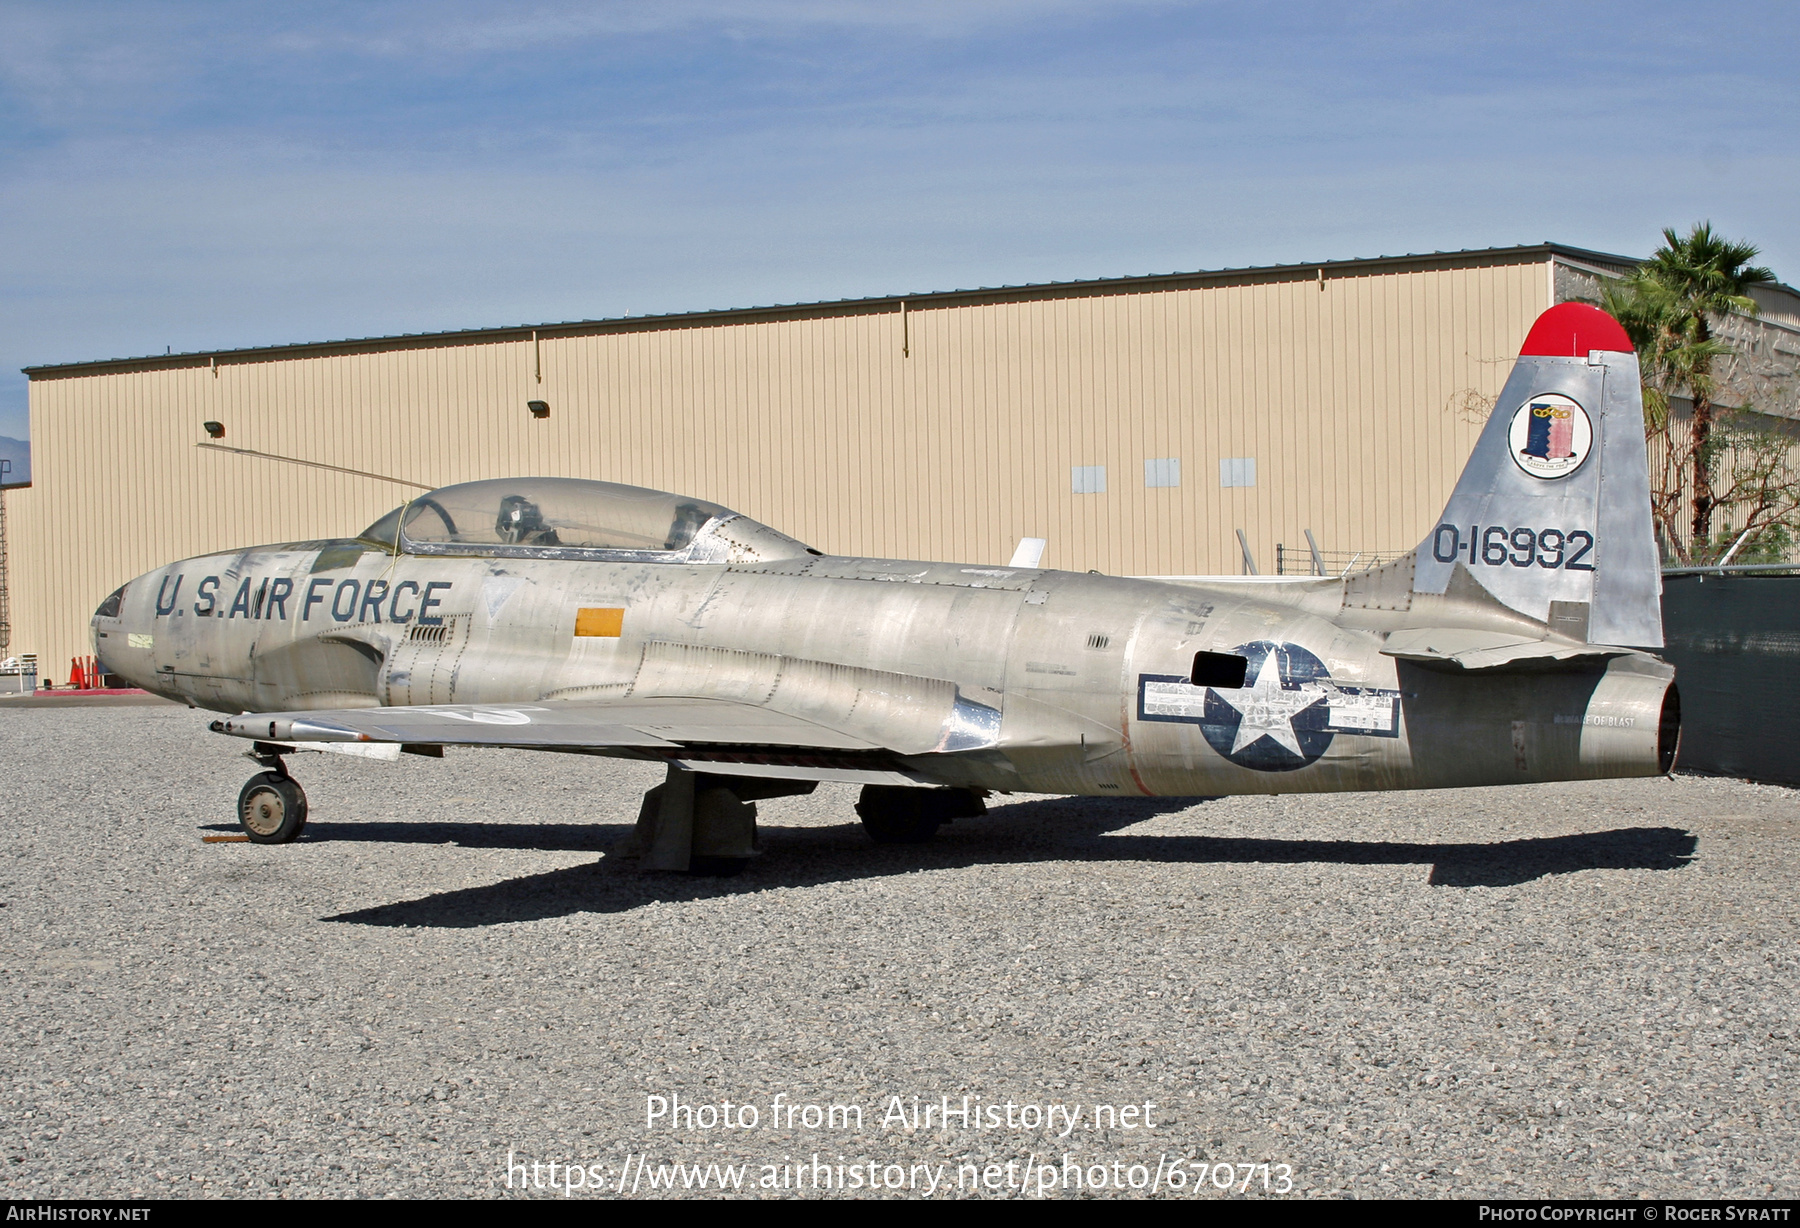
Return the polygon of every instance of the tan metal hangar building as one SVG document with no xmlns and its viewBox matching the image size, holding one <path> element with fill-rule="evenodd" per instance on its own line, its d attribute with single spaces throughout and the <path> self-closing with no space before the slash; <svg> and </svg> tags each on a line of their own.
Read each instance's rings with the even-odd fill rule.
<svg viewBox="0 0 1800 1228">
<path fill-rule="evenodd" d="M 1545 245 L 339 341 L 29 367 L 33 485 L 6 492 L 13 653 L 36 652 L 53 680 L 87 651 L 91 610 L 120 583 L 173 559 L 248 545 L 352 535 L 423 488 L 490 477 L 540 475 L 596 478 L 692 494 L 732 507 L 829 553 L 1005 563 L 1022 536 L 1048 539 L 1043 566 L 1121 574 L 1240 573 L 1239 528 L 1261 572 L 1305 552 L 1305 529 L 1334 557 L 1409 548 L 1429 531 L 1475 441 L 1485 401 L 1497 393 L 1534 317 L 1557 300 L 1594 297 L 1600 279 L 1632 267 L 1624 257 Z"/>
</svg>

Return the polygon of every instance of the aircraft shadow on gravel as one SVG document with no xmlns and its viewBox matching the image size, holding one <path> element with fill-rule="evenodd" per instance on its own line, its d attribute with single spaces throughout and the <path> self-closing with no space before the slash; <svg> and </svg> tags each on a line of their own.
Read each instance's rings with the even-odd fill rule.
<svg viewBox="0 0 1800 1228">
<path fill-rule="evenodd" d="M 977 865 L 1055 861 L 1154 861 L 1166 863 L 1396 865 L 1431 864 L 1430 885 L 1450 887 L 1500 887 L 1590 869 L 1671 870 L 1687 865 L 1696 854 L 1697 837 L 1674 827 L 1626 828 L 1574 835 L 1480 843 L 1365 842 L 1168 835 L 1113 835 L 1115 830 L 1195 805 L 1195 799 L 1100 799 L 1069 797 L 1013 804 L 945 829 L 933 844 L 872 846 L 856 822 L 830 828 L 762 826 L 765 856 L 754 861 L 740 877 L 725 879 L 637 871 L 635 862 L 609 856 L 593 863 L 326 917 L 325 921 L 397 927 L 469 928 L 595 912 L 625 912 L 654 902 L 681 902 L 853 879 Z M 604 850 L 630 832 L 626 825 L 519 825 L 488 823 L 313 823 L 307 833 L 323 839 L 576 852 Z"/>
</svg>

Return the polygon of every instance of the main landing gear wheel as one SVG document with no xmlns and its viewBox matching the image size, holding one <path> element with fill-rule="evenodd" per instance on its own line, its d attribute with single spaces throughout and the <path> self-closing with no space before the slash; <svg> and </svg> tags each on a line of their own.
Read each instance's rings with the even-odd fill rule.
<svg viewBox="0 0 1800 1228">
<path fill-rule="evenodd" d="M 967 789 L 866 785 L 855 808 L 868 835 L 877 844 L 923 843 L 932 839 L 940 826 L 957 818 L 975 817 L 987 812 L 981 796 Z"/>
<path fill-rule="evenodd" d="M 298 838 L 306 823 L 307 803 L 305 795 L 299 784 L 284 773 L 269 771 L 253 776 L 243 787 L 238 800 L 238 819 L 249 840 L 254 843 L 273 844 L 291 842 Z"/>
</svg>

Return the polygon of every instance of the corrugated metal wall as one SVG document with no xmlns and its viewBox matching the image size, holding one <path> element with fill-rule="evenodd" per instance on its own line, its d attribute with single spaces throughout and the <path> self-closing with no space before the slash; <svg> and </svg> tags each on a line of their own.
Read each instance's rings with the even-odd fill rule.
<svg viewBox="0 0 1800 1228">
<path fill-rule="evenodd" d="M 1774 508 L 1761 505 L 1754 496 L 1714 509 L 1711 524 L 1712 549 L 1704 542 L 1696 543 L 1692 528 L 1693 504 L 1691 403 L 1680 397 L 1673 402 L 1669 437 L 1654 433 L 1646 440 L 1653 507 L 1673 505 L 1673 530 L 1659 525 L 1657 534 L 1665 556 L 1679 563 L 1710 562 L 1724 555 L 1746 527 L 1753 511 L 1765 519 Z M 1741 496 L 1752 496 L 1766 480 L 1776 489 L 1791 487 L 1800 476 L 1800 421 L 1770 415 L 1752 414 L 1745 420 L 1760 437 L 1751 447 L 1720 446 L 1712 488 L 1717 495 L 1736 488 Z M 1730 438 L 1738 424 L 1727 411 L 1714 438 Z M 1738 562 L 1754 562 L 1759 556 L 1753 544 L 1747 552 L 1736 557 Z M 1677 543 L 1688 552 L 1684 558 L 1673 546 Z"/>
<path fill-rule="evenodd" d="M 712 498 L 832 552 L 1004 563 L 1021 535 L 1049 538 L 1045 566 L 1120 574 L 1238 572 L 1237 528 L 1244 527 L 1263 570 L 1273 571 L 1276 541 L 1298 544 L 1309 526 L 1327 550 L 1407 547 L 1430 529 L 1479 430 L 1449 404 L 1464 389 L 1496 395 L 1531 321 L 1549 302 L 1546 261 L 1499 258 L 1475 267 L 1421 265 L 1326 279 L 1276 274 L 1169 289 L 1045 292 L 1000 301 L 916 304 L 903 324 L 897 309 L 844 306 L 769 320 L 600 327 L 578 335 L 300 356 L 227 356 L 219 366 L 34 377 L 31 388 L 34 487 L 12 496 L 15 649 L 41 652 L 47 670 L 86 648 L 87 614 L 116 585 L 170 559 L 242 545 L 354 533 L 406 497 L 406 487 L 195 447 L 207 419 L 226 424 L 226 444 L 437 484 L 524 473 L 604 478 Z M 1255 487 L 1221 487 L 1220 459 L 1255 457 Z M 1180 458 L 1180 486 L 1146 488 L 1144 460 Z M 1105 466 L 1106 493 L 1072 494 L 1071 467 Z M 524 408 L 530 397 L 550 402 L 552 417 L 538 422 Z"/>
</svg>

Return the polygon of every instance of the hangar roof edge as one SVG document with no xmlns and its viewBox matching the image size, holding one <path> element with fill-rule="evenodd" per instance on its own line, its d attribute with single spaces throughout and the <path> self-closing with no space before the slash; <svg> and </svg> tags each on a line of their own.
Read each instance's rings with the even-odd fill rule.
<svg viewBox="0 0 1800 1228">
<path fill-rule="evenodd" d="M 1627 269 L 1641 263 L 1638 259 L 1548 242 L 1501 247 L 1192 271 L 900 294 L 764 306 L 474 328 L 92 360 L 22 367 L 29 378 L 59 378 L 77 375 L 212 366 L 224 361 L 243 362 L 419 348 L 601 332 L 651 331 L 661 328 L 699 327 L 755 320 L 866 313 L 898 309 L 904 301 L 909 310 L 984 302 L 1142 292 L 1219 282 L 1310 279 L 1337 271 L 1366 272 L 1428 264 L 1476 265 L 1497 260 L 1512 263 L 1559 256 Z"/>
</svg>

